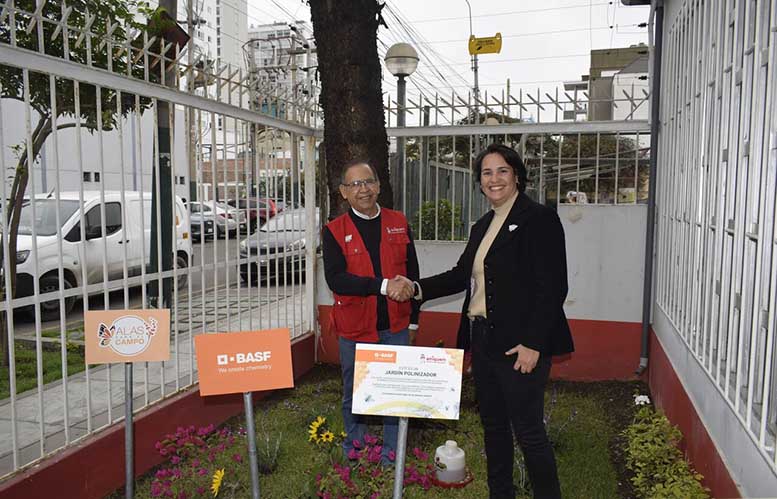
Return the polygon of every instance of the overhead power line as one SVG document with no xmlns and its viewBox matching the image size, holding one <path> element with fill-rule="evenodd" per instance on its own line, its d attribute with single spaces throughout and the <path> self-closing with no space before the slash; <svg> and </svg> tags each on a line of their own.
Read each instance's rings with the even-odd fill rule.
<svg viewBox="0 0 777 499">
<path fill-rule="evenodd" d="M 538 13 L 561 10 L 567 10 L 577 8 L 589 8 L 589 3 L 572 5 L 560 7 L 555 7 L 504 12 L 488 14 L 473 15 L 471 19 L 479 18 L 498 17 L 502 17 L 510 15 Z M 437 18 L 431 19 L 413 20 L 409 21 L 415 24 L 442 22 L 456 20 L 465 20 L 469 19 L 469 16 L 457 16 L 459 17 Z M 594 4 L 590 4 L 592 6 L 608 6 L 613 4 L 613 0 L 608 2 L 602 2 Z"/>
</svg>

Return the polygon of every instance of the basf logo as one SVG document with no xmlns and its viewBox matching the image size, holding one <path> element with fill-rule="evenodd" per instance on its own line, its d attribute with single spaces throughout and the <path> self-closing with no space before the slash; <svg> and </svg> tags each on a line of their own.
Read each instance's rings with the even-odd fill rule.
<svg viewBox="0 0 777 499">
<path fill-rule="evenodd" d="M 271 356 L 271 351 L 257 351 L 259 352 L 237 353 L 233 355 L 221 354 L 217 355 L 217 365 L 226 366 L 232 363 L 236 364 L 257 363 L 266 362 L 270 360 Z"/>
</svg>

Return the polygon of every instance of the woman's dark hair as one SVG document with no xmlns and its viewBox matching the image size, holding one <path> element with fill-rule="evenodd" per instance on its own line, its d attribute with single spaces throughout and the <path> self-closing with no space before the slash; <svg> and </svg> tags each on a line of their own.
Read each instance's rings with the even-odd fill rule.
<svg viewBox="0 0 777 499">
<path fill-rule="evenodd" d="M 494 153 L 499 154 L 504 159 L 506 163 L 512 167 L 515 175 L 518 180 L 518 192 L 524 192 L 528 178 L 527 177 L 527 171 L 521 158 L 515 150 L 502 144 L 496 143 L 492 143 L 478 154 L 475 160 L 474 167 L 474 175 L 477 182 L 480 182 L 482 163 L 486 155 Z"/>
</svg>

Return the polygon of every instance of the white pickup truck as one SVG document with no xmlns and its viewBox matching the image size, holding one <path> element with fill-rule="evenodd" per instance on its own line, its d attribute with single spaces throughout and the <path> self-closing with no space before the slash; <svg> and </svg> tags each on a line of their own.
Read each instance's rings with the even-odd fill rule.
<svg viewBox="0 0 777 499">
<path fill-rule="evenodd" d="M 58 271 L 61 265 L 64 277 L 63 289 L 123 278 L 126 252 L 126 266 L 129 277 L 140 275 L 142 268 L 150 262 L 151 193 L 125 191 L 122 199 L 121 191 L 108 191 L 104 192 L 105 236 L 102 232 L 101 195 L 99 191 L 84 192 L 82 212 L 78 192 L 64 192 L 60 194 L 59 207 L 54 196 L 39 195 L 34 198 L 35 207 L 34 220 L 31 202 L 27 202 L 22 210 L 17 240 L 17 298 L 34 295 L 33 278 L 39 276 L 40 294 L 59 290 Z M 192 254 L 189 216 L 181 198 L 176 197 L 174 210 L 175 235 L 175 254 L 177 269 L 188 267 Z M 52 320 L 59 318 L 59 300 L 52 300 L 41 303 L 42 320 Z M 57 221 L 57 207 L 61 224 L 62 250 L 60 257 Z M 71 310 L 76 300 L 75 296 L 65 299 L 66 314 Z M 37 250 L 37 270 L 33 258 L 33 223 Z M 82 214 L 85 224 L 83 241 L 80 225 Z M 179 287 L 184 279 L 178 277 Z M 108 272 L 104 276 L 104 264 Z"/>
</svg>

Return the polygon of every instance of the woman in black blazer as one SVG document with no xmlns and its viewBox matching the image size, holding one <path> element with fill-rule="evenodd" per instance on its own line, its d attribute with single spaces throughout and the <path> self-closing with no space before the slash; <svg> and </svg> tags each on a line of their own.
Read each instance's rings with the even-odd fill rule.
<svg viewBox="0 0 777 499">
<path fill-rule="evenodd" d="M 549 375 L 552 355 L 573 352 L 573 343 L 563 308 L 568 288 L 563 227 L 555 211 L 531 200 L 524 194 L 527 172 L 518 154 L 512 148 L 493 143 L 479 154 L 475 162 L 475 175 L 483 192 L 494 208 L 473 225 L 466 248 L 454 268 L 446 272 L 420 280 L 418 297 L 425 301 L 466 290 L 458 338 L 458 347 L 472 352 L 473 371 L 481 420 L 484 427 L 490 498 L 513 498 L 513 433 L 522 449 L 535 498 L 556 498 L 561 496 L 554 455 L 544 427 L 544 391 Z"/>
</svg>

